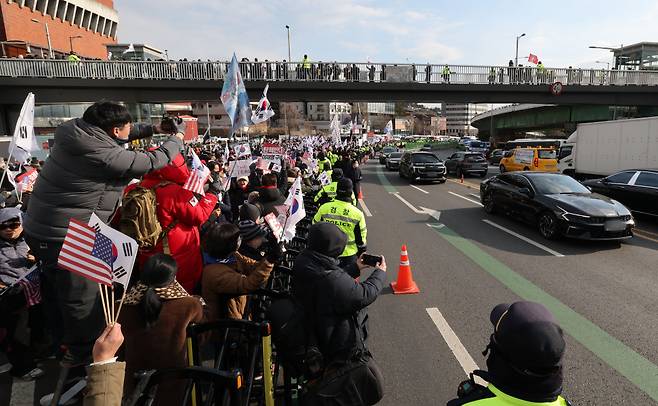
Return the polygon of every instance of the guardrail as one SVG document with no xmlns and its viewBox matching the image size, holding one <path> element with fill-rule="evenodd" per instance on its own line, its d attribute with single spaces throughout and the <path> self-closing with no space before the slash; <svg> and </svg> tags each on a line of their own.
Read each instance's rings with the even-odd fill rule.
<svg viewBox="0 0 658 406">
<path fill-rule="evenodd" d="M 567 85 L 613 85 L 618 86 L 633 85 L 658 86 L 658 71 L 641 71 L 559 68 L 453 65 L 427 65 L 380 63 L 347 63 L 329 62 L 297 63 L 268 61 L 264 62 L 239 62 L 240 70 L 244 80 L 338 82 L 382 82 L 448 84 L 534 85 L 558 82 Z M 0 77 L 116 79 L 177 80 L 223 80 L 229 62 L 212 61 L 85 61 L 0 59 Z"/>
</svg>

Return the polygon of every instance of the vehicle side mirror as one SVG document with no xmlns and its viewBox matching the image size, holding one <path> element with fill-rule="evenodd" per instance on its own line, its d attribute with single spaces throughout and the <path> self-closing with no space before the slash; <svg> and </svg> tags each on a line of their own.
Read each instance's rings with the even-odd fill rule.
<svg viewBox="0 0 658 406">
<path fill-rule="evenodd" d="M 519 193 L 524 195 L 528 197 L 532 197 L 533 193 L 532 192 L 529 188 L 523 187 L 518 190 Z"/>
<path fill-rule="evenodd" d="M 609 182 L 608 178 L 602 178 L 600 181 L 600 182 L 605 184 L 609 183 Z"/>
</svg>

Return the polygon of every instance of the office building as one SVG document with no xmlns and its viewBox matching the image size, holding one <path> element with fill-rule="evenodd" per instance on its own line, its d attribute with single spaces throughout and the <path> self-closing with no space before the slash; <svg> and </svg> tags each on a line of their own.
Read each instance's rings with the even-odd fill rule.
<svg viewBox="0 0 658 406">
<path fill-rule="evenodd" d="M 458 135 L 477 134 L 477 129 L 471 126 L 471 119 L 476 115 L 489 110 L 491 105 L 487 104 L 467 104 L 445 103 L 443 106 L 443 113 L 442 115 L 446 117 L 446 131 L 448 135 Z"/>
</svg>

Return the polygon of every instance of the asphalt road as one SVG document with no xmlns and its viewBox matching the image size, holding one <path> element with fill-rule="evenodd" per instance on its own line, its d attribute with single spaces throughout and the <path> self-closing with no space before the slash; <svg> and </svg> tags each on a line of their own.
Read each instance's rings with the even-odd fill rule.
<svg viewBox="0 0 658 406">
<path fill-rule="evenodd" d="M 372 217 L 367 217 L 369 253 L 386 255 L 389 282 L 396 279 L 401 245 L 407 244 L 414 278 L 422 292 L 415 295 L 393 295 L 389 286 L 370 309 L 370 347 L 383 372 L 386 393 L 381 405 L 441 405 L 455 396 L 457 386 L 474 366 L 486 368 L 483 352 L 492 331 L 488 314 L 496 304 L 524 299 L 542 302 L 555 313 L 566 334 L 567 350 L 565 361 L 565 394 L 574 405 L 596 405 L 611 404 L 652 405 L 658 403 L 658 311 L 658 220 L 637 218 L 641 229 L 632 240 L 622 243 L 567 241 L 544 241 L 535 229 L 505 217 L 487 215 L 479 205 L 477 196 L 480 178 L 451 179 L 445 184 L 411 184 L 372 160 L 363 169 L 364 203 Z M 57 372 L 55 362 L 46 364 L 49 375 L 35 383 L 10 382 L 6 374 L 0 375 L 0 405 L 26 406 L 52 388 Z M 439 157 L 444 158 L 453 151 L 438 151 Z M 497 168 L 490 168 L 489 176 L 497 173 Z M 437 211 L 427 215 L 426 208 Z"/>
<path fill-rule="evenodd" d="M 371 348 L 384 373 L 386 395 L 381 405 L 441 405 L 456 395 L 457 386 L 474 362 L 481 368 L 486 368 L 483 352 L 492 331 L 488 314 L 496 304 L 524 299 L 542 302 L 554 312 L 565 332 L 568 347 L 565 362 L 565 394 L 574 405 L 630 404 L 649 405 L 658 403 L 658 321 L 656 292 L 658 288 L 658 221 L 640 218 L 641 227 L 649 234 L 623 243 L 571 241 L 545 241 L 534 228 L 505 217 L 486 215 L 478 203 L 479 178 L 451 179 L 447 183 L 410 185 L 395 172 L 388 172 L 374 161 L 364 167 L 364 201 L 372 217 L 368 217 L 368 251 L 387 256 L 389 283 L 397 276 L 400 246 L 407 243 L 414 278 L 422 292 L 415 295 L 392 295 L 389 287 L 370 309 Z M 441 211 L 431 216 L 423 208 Z"/>
</svg>

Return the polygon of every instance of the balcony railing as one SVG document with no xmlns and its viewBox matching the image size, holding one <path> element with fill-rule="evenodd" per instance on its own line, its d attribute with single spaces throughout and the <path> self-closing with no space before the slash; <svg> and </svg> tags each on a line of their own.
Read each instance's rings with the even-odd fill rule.
<svg viewBox="0 0 658 406">
<path fill-rule="evenodd" d="M 641 71 L 559 68 L 516 67 L 500 66 L 384 64 L 378 63 L 331 63 L 315 62 L 307 64 L 284 62 L 239 62 L 243 80 L 337 82 L 374 82 L 452 84 L 533 85 L 560 82 L 565 85 L 613 85 L 618 86 L 633 85 L 658 86 L 658 71 Z M 228 62 L 210 61 L 206 62 L 168 61 L 84 61 L 0 59 L 0 77 L 52 78 L 118 79 L 163 80 L 222 80 L 227 70 Z"/>
</svg>

